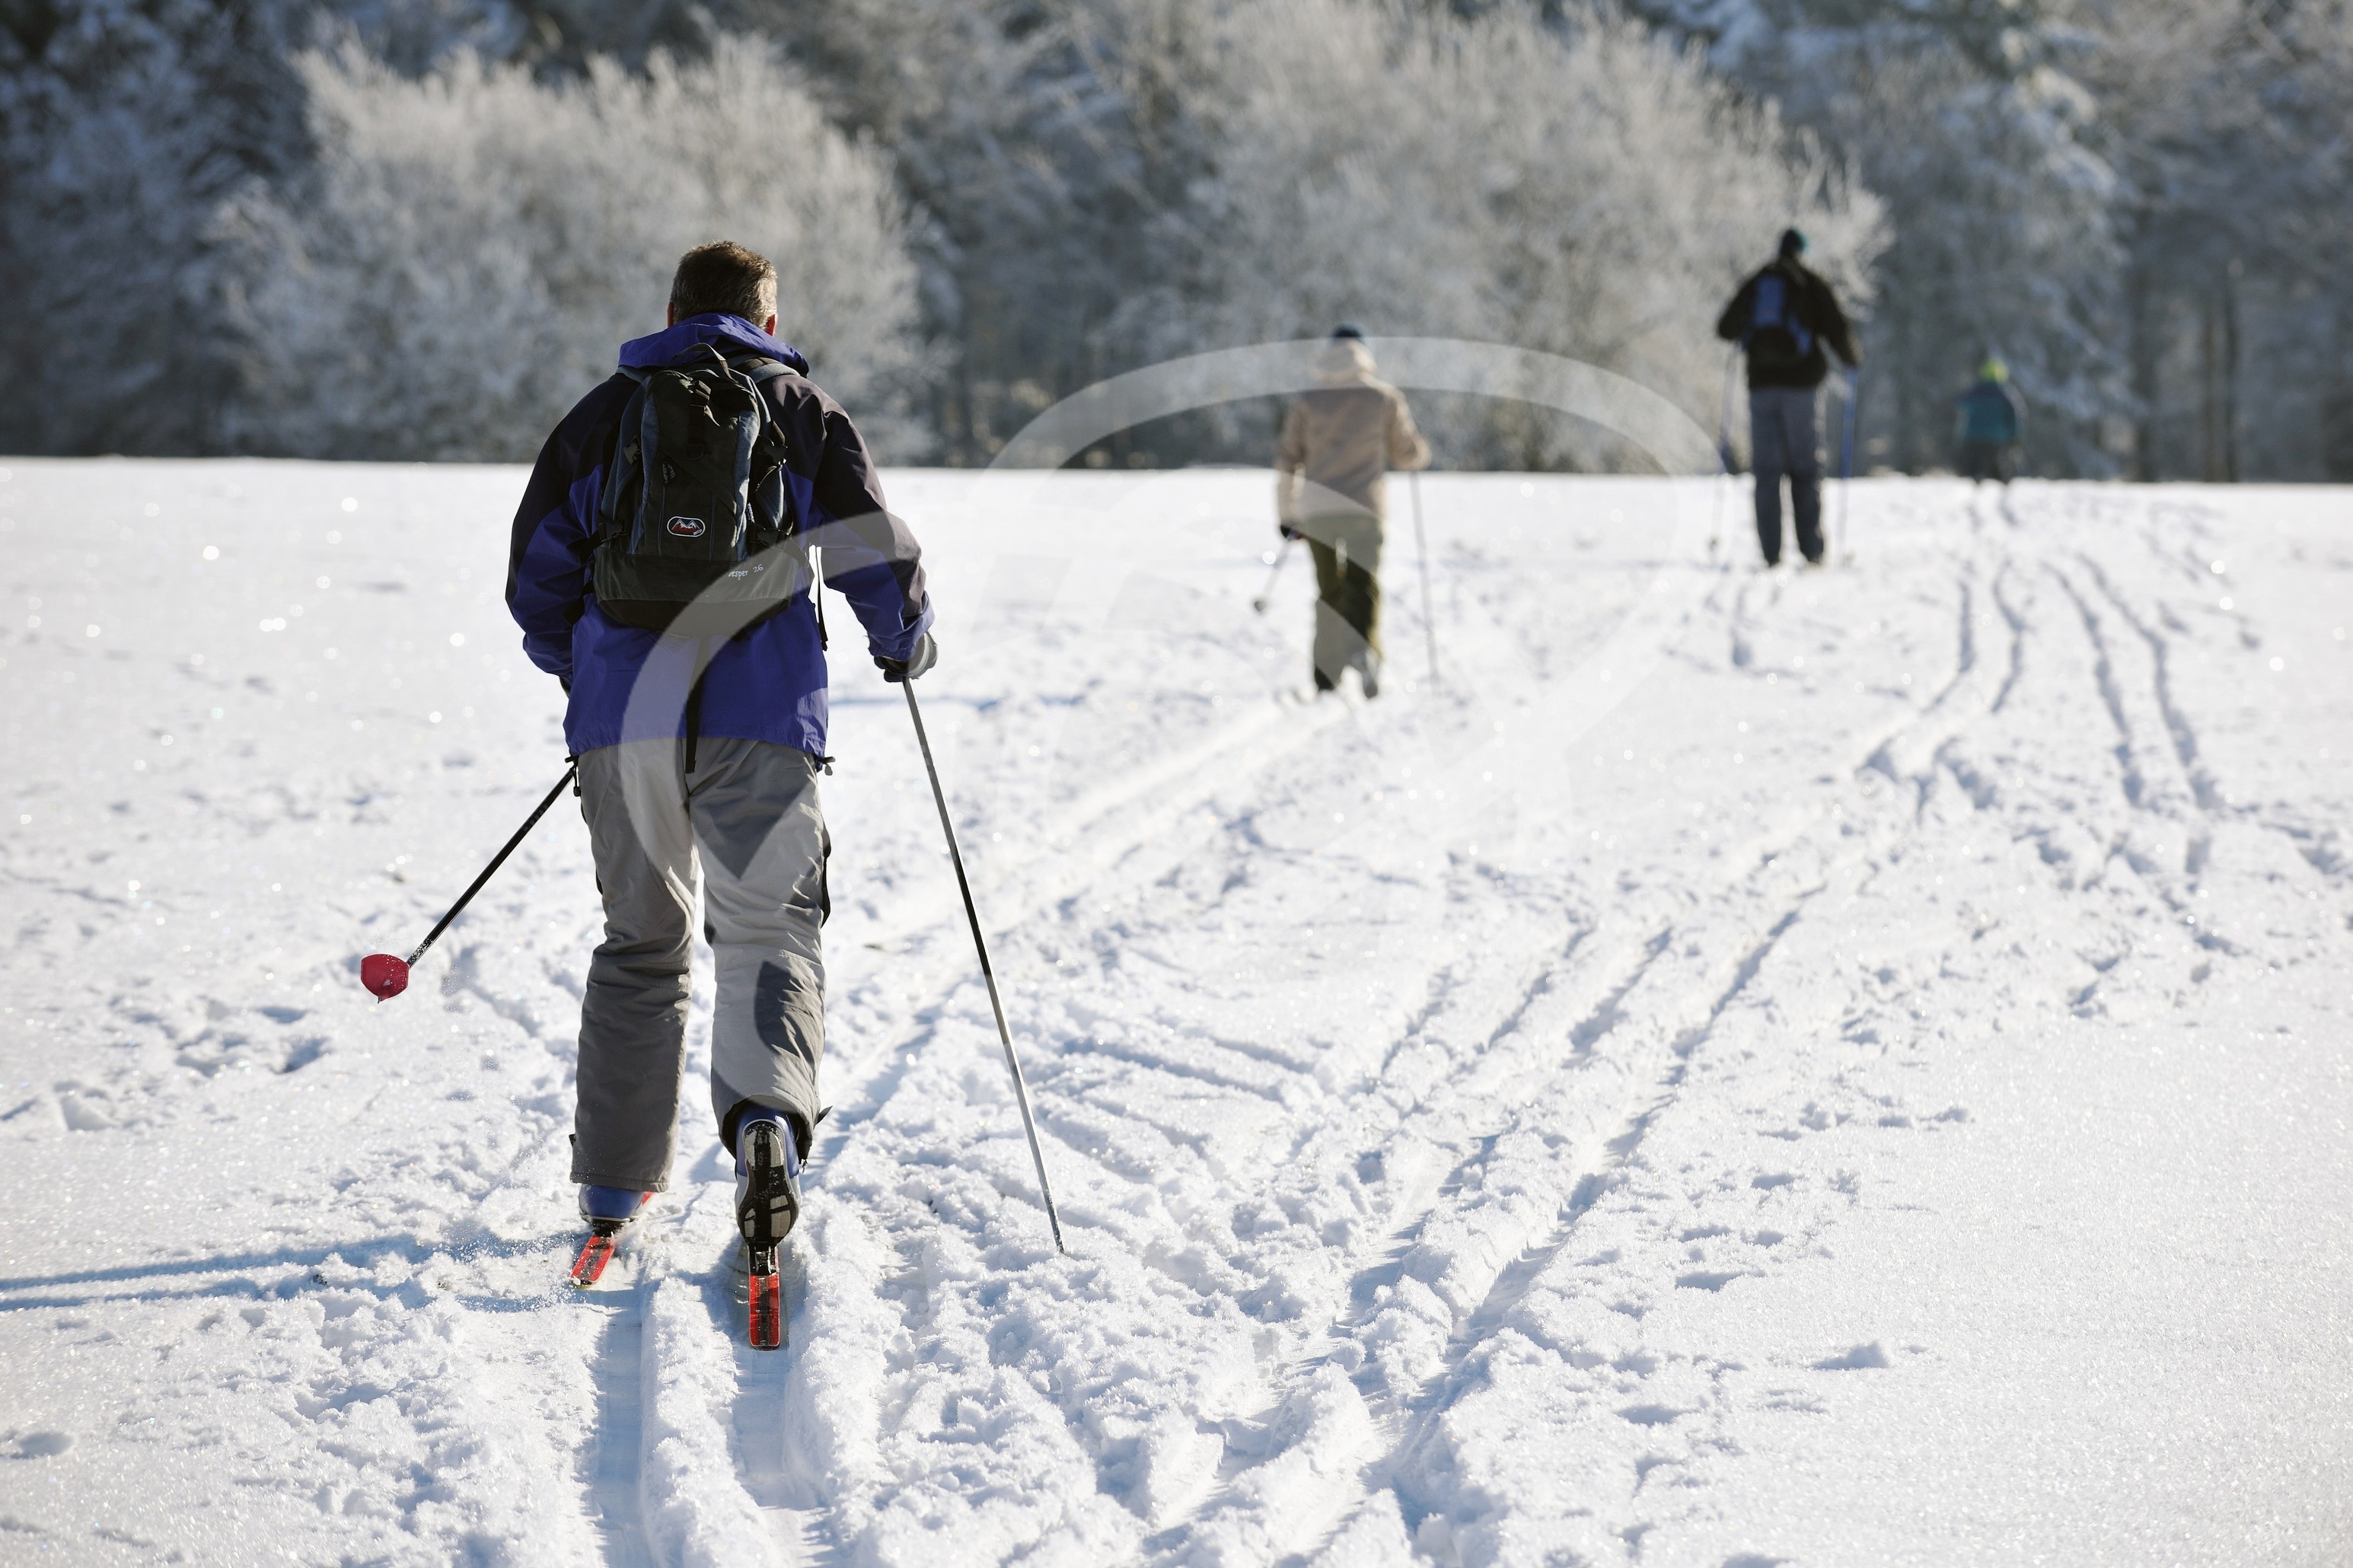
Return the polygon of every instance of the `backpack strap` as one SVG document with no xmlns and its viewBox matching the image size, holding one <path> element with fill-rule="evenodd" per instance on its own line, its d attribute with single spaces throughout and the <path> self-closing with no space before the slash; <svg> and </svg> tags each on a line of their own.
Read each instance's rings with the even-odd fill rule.
<svg viewBox="0 0 2353 1568">
<path fill-rule="evenodd" d="M 757 384 L 783 375 L 798 374 L 788 364 L 754 350 L 744 354 L 725 356 L 729 369 Z"/>
<path fill-rule="evenodd" d="M 637 384 L 623 405 L 599 500 L 599 537 L 624 527 L 620 515 L 621 498 L 628 474 L 638 467 L 644 405 L 652 372 L 621 365 L 618 372 Z"/>
<path fill-rule="evenodd" d="M 766 476 L 778 484 L 783 515 L 778 519 L 787 538 L 801 538 L 799 520 L 788 481 L 784 476 L 788 467 L 781 426 L 762 399 L 765 429 L 776 433 L 779 446 L 776 469 Z M 790 364 L 754 350 L 746 350 L 737 353 L 723 353 L 729 370 L 758 386 L 777 377 L 799 374 Z M 821 652 L 828 643 L 822 605 L 822 584 L 814 550 L 804 540 L 800 545 L 801 559 L 810 576 L 809 595 L 817 613 Z"/>
<path fill-rule="evenodd" d="M 797 373 L 790 364 L 750 348 L 729 353 L 714 343 L 705 344 L 723 358 L 728 372 L 757 387 L 768 381 Z M 781 470 L 786 464 L 786 443 L 782 428 L 764 397 L 759 399 L 765 436 L 773 435 L 777 445 L 776 468 Z M 786 533 L 797 532 L 797 527 L 789 517 L 786 521 Z M 788 512 L 792 508 L 788 489 L 784 500 Z"/>
</svg>

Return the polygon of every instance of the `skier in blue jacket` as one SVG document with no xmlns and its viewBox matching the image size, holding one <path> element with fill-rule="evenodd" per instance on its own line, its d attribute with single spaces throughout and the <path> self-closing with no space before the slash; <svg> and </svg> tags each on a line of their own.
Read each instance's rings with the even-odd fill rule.
<svg viewBox="0 0 2353 1568">
<path fill-rule="evenodd" d="M 602 1234 L 624 1223 L 670 1181 L 698 889 L 717 971 L 710 1091 L 722 1141 L 737 1156 L 739 1225 L 779 1239 L 798 1213 L 798 1173 L 819 1114 L 817 1073 L 825 1038 L 820 925 L 826 916 L 828 837 L 815 784 L 826 747 L 828 678 L 807 544 L 816 543 L 825 582 L 846 596 L 887 679 L 914 679 L 933 664 L 932 614 L 916 541 L 888 510 L 865 444 L 842 406 L 807 379 L 807 362 L 776 336 L 776 271 L 763 257 L 725 241 L 689 251 L 675 273 L 665 330 L 622 345 L 618 371 L 575 405 L 543 446 L 513 521 L 506 597 L 530 658 L 568 692 L 565 735 L 575 756 L 607 922 L 584 987 L 571 1178 L 581 1185 L 581 1212 Z M 785 444 L 784 489 L 801 549 L 788 552 L 802 576 L 778 609 L 712 648 L 686 704 L 630 700 L 649 663 L 674 658 L 682 637 L 627 624 L 601 608 L 591 582 L 604 487 L 615 482 L 623 414 L 648 370 L 712 360 L 711 348 L 780 363 L 757 387 Z"/>
</svg>

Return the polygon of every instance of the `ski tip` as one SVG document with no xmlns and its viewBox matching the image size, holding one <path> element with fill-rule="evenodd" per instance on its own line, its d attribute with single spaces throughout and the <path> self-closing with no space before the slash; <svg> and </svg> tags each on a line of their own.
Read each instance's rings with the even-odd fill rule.
<svg viewBox="0 0 2353 1568">
<path fill-rule="evenodd" d="M 592 1235 L 585 1243 L 570 1272 L 570 1282 L 576 1289 L 586 1289 L 596 1283 L 616 1252 L 615 1238 L 610 1235 Z"/>
</svg>

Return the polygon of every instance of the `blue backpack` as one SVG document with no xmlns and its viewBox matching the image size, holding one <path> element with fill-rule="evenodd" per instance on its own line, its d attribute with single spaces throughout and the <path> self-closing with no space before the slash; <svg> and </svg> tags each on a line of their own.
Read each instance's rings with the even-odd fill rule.
<svg viewBox="0 0 2353 1568">
<path fill-rule="evenodd" d="M 1814 352 L 1814 337 L 1799 318 L 1788 278 L 1769 269 L 1757 277 L 1752 299 L 1749 325 L 1741 341 L 1752 365 L 1771 368 L 1795 367 L 1810 358 Z"/>
</svg>

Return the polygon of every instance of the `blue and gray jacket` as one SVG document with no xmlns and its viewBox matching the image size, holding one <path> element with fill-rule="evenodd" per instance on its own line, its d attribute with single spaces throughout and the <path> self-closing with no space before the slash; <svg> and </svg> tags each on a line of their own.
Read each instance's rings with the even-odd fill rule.
<svg viewBox="0 0 2353 1568">
<path fill-rule="evenodd" d="M 559 425 L 541 451 L 513 523 L 505 596 L 533 664 L 567 683 L 565 739 L 573 754 L 653 735 L 623 734 L 632 687 L 662 635 L 606 620 L 589 584 L 601 494 L 621 415 L 637 384 L 617 373 L 582 399 Z M 905 659 L 933 620 L 917 545 L 902 522 L 888 513 L 865 443 L 840 405 L 805 378 L 807 363 L 798 353 L 737 316 L 704 313 L 623 345 L 618 363 L 636 369 L 669 364 L 706 341 L 745 346 L 784 362 L 797 371 L 760 384 L 787 439 L 787 489 L 804 538 L 819 545 L 825 581 L 849 600 L 875 658 Z M 828 720 L 828 674 L 814 606 L 806 585 L 777 612 L 715 650 L 703 679 L 697 729 L 702 735 L 764 740 L 824 755 Z"/>
</svg>

